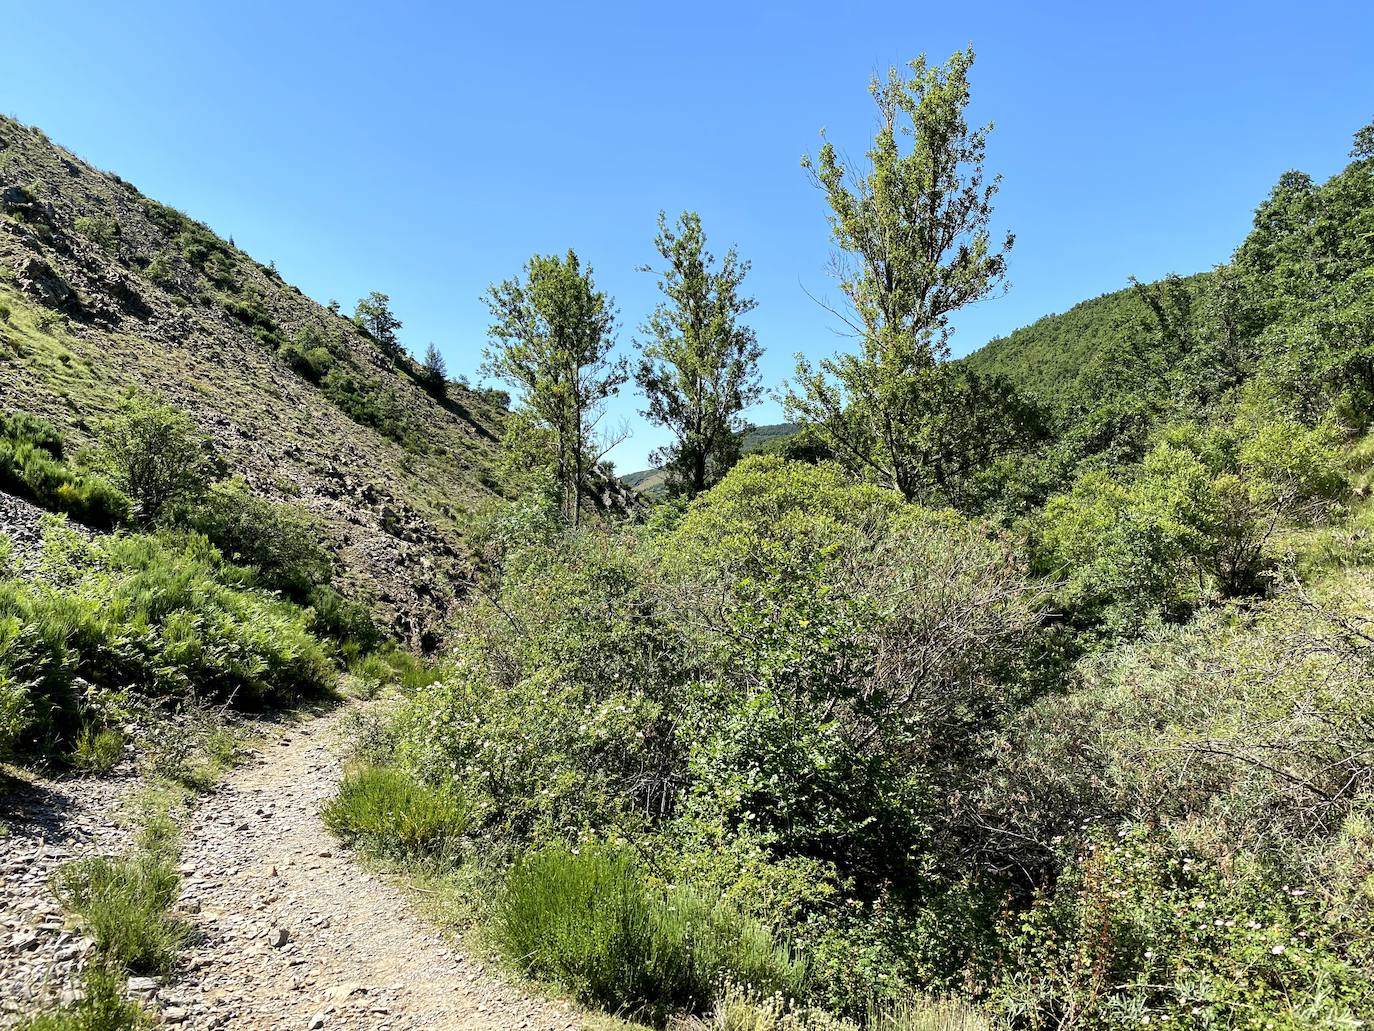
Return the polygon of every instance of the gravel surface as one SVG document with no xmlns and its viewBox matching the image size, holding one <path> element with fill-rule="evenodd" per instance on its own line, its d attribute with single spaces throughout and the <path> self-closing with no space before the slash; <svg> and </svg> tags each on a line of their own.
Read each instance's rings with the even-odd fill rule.
<svg viewBox="0 0 1374 1031">
<path fill-rule="evenodd" d="M 47 883 L 59 866 L 76 857 L 118 851 L 127 832 L 114 820 L 124 796 L 137 785 L 133 778 L 113 779 L 82 778 L 50 783 L 36 778 L 9 779 L 0 771 L 0 1026 L 8 1026 L 22 1013 L 69 999 L 81 981 L 80 973 L 95 944 L 70 928 Z"/>
<path fill-rule="evenodd" d="M 359 867 L 325 830 L 318 811 L 339 780 L 338 714 L 288 728 L 274 727 L 254 760 L 234 771 L 200 804 L 183 837 L 181 909 L 196 928 L 179 972 L 162 979 L 131 978 L 130 994 L 143 1000 L 163 1024 L 191 1028 L 441 1031 L 445 1029 L 559 1031 L 581 1027 L 582 1019 L 573 1006 L 532 998 L 449 945 L 410 905 L 401 890 Z M 84 781 L 61 785 L 21 784 L 11 795 L 30 816 L 0 840 L 0 1020 L 76 988 L 78 970 L 91 944 L 68 929 L 45 884 L 53 868 L 75 855 L 122 847 L 121 834 L 108 815 L 131 782 Z"/>
</svg>

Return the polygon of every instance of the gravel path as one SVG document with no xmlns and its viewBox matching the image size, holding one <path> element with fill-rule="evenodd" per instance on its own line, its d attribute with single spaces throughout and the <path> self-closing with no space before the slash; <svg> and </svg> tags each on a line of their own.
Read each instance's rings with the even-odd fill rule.
<svg viewBox="0 0 1374 1031">
<path fill-rule="evenodd" d="M 258 763 L 237 770 L 201 807 L 185 839 L 183 905 L 194 917 L 203 940 L 188 956 L 189 971 L 181 982 L 160 993 L 164 1019 L 193 1027 L 371 1029 L 386 1031 L 455 1029 L 557 1031 L 581 1026 L 580 1017 L 568 1006 L 532 999 L 486 972 L 481 964 L 454 951 L 411 908 L 401 892 L 358 867 L 327 833 L 319 817 L 320 805 L 338 783 L 338 716 L 312 720 L 264 743 Z"/>
<path fill-rule="evenodd" d="M 166 1026 L 194 1028 L 402 1031 L 563 1031 L 581 1027 L 582 1019 L 571 1005 L 531 998 L 455 950 L 410 905 L 401 891 L 358 866 L 326 831 L 318 813 L 339 777 L 341 712 L 292 726 L 269 725 L 256 758 L 229 774 L 213 793 L 201 800 L 184 833 L 180 908 L 195 928 L 179 971 L 165 978 L 130 978 L 129 990 Z M 139 782 L 128 776 L 47 782 L 32 778 L 0 784 L 0 1001 L 0 1028 L 43 1006 L 71 999 L 94 944 L 71 929 L 47 884 L 56 867 L 76 857 L 128 848 L 129 831 L 115 819 L 121 801 Z"/>
</svg>

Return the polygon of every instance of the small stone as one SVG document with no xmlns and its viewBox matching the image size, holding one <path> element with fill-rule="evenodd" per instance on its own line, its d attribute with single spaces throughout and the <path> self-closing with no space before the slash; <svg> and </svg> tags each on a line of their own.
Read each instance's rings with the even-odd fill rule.
<svg viewBox="0 0 1374 1031">
<path fill-rule="evenodd" d="M 277 927 L 271 929 L 268 934 L 268 944 L 274 948 L 279 948 L 285 946 L 289 940 L 289 933 L 287 929 L 283 927 Z"/>
<path fill-rule="evenodd" d="M 318 1012 L 310 1018 L 308 1026 L 308 1031 L 315 1031 L 325 1026 L 326 1018 L 324 1012 Z"/>
</svg>

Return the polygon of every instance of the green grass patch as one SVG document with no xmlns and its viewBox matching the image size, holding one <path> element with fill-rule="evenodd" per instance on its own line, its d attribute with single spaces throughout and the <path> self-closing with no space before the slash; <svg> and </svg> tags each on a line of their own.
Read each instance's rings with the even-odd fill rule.
<svg viewBox="0 0 1374 1031">
<path fill-rule="evenodd" d="M 747 986 L 754 991 L 796 994 L 805 980 L 804 964 L 762 924 L 682 887 L 672 888 L 651 884 L 631 857 L 610 845 L 593 845 L 577 851 L 557 845 L 530 853 L 512 869 L 494 921 L 493 936 L 504 954 L 533 976 L 557 983 L 582 1001 L 615 1012 L 660 1017 L 674 1010 L 704 1011 L 726 982 Z"/>
<path fill-rule="evenodd" d="M 86 722 L 78 733 L 73 749 L 72 762 L 76 768 L 89 773 L 106 773 L 115 767 L 123 756 L 125 740 L 124 735 L 115 729 Z"/>
<path fill-rule="evenodd" d="M 55 428 L 44 420 L 20 413 L 6 415 L 0 412 L 0 488 L 56 512 L 68 514 L 79 521 L 98 528 L 109 529 L 127 522 L 130 515 L 129 499 L 103 478 L 77 470 L 65 461 L 62 436 Z"/>
<path fill-rule="evenodd" d="M 62 867 L 54 879 L 53 890 L 64 906 L 77 915 L 86 931 L 92 935 L 102 956 L 127 971 L 143 974 L 163 973 L 171 968 L 188 933 L 187 925 L 170 912 L 178 893 L 179 879 L 169 850 L 162 849 L 123 857 L 92 857 Z"/>
<path fill-rule="evenodd" d="M 430 787 L 405 771 L 384 767 L 365 767 L 347 773 L 336 795 L 324 806 L 323 817 L 330 830 L 347 842 L 360 844 L 377 854 L 405 857 L 422 857 L 452 854 L 470 825 L 466 807 L 450 793 Z"/>
</svg>

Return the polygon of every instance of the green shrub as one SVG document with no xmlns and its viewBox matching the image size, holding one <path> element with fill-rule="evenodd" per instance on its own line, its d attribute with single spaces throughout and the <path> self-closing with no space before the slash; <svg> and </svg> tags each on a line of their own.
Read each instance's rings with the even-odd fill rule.
<svg viewBox="0 0 1374 1031">
<path fill-rule="evenodd" d="M 1118 835 L 1096 834 L 1063 874 L 1007 932 L 1012 968 L 998 994 L 1008 1014 L 1029 1026 L 1081 1026 L 1108 1029 L 1136 1028 L 1147 1022 L 1189 1027 L 1264 1028 L 1355 1027 L 1374 1004 L 1374 986 L 1367 972 L 1342 955 L 1343 931 L 1328 924 L 1319 895 L 1273 878 L 1244 859 L 1221 863 L 1170 845 L 1163 835 L 1133 828 Z"/>
<path fill-rule="evenodd" d="M 361 425 L 370 427 L 401 444 L 413 449 L 419 446 L 414 429 L 401 402 L 392 390 L 367 379 L 339 364 L 326 373 L 321 382 L 321 388 L 328 399 L 351 419 Z"/>
<path fill-rule="evenodd" d="M 241 705 L 282 703 L 330 689 L 335 671 L 320 643 L 309 632 L 307 611 L 246 586 L 249 575 L 224 562 L 218 552 L 200 535 L 129 535 L 87 541 L 57 524 L 48 528 L 40 578 L 0 580 L 0 690 L 21 700 L 6 707 L 24 714 L 17 745 L 23 753 L 40 756 L 66 753 L 78 733 L 87 701 L 81 681 L 108 691 L 131 690 L 151 698 L 185 703 L 199 698 L 229 700 Z"/>
<path fill-rule="evenodd" d="M 804 980 L 804 967 L 765 927 L 720 904 L 707 901 L 687 888 L 665 888 L 649 884 L 637 866 L 623 851 L 608 845 L 589 845 L 575 851 L 561 845 L 547 847 L 526 856 L 512 869 L 498 909 L 493 933 L 506 955 L 533 975 L 556 982 L 580 999 L 617 1012 L 661 1014 L 673 1009 L 704 1010 L 726 981 L 764 992 L 798 993 Z"/>
<path fill-rule="evenodd" d="M 335 366 L 337 357 L 324 334 L 313 324 L 308 323 L 280 348 L 280 355 L 291 367 L 310 382 L 319 383 Z"/>
<path fill-rule="evenodd" d="M 120 224 L 114 219 L 107 216 L 81 216 L 74 221 L 74 228 L 78 233 L 106 251 L 112 251 L 117 247 L 121 234 Z"/>
<path fill-rule="evenodd" d="M 71 1004 L 55 1011 L 25 1018 L 15 1025 L 15 1031 L 138 1031 L 152 1026 L 152 1021 L 140 1007 L 124 997 L 122 978 L 115 972 L 98 965 L 91 965 L 85 970 L 83 991 L 79 999 Z"/>
<path fill-rule="evenodd" d="M 342 643 L 346 657 L 368 652 L 378 647 L 384 639 L 383 632 L 374 619 L 370 606 L 362 601 L 345 597 L 334 587 L 328 584 L 314 584 L 304 601 L 314 613 L 313 629 L 317 634 L 329 637 Z"/>
<path fill-rule="evenodd" d="M 912 997 L 866 1011 L 861 1025 L 838 1019 L 817 1008 L 799 1006 L 778 996 L 760 997 L 732 986 L 717 1001 L 709 1019 L 700 1025 L 700 1031 L 859 1031 L 860 1026 L 870 1031 L 992 1031 L 1003 1026 L 987 1015 L 959 1003 Z"/>
<path fill-rule="evenodd" d="M 52 511 L 68 514 L 77 520 L 98 529 L 109 529 L 127 522 L 130 516 L 130 500 L 103 478 L 73 469 L 64 460 L 64 447 L 61 435 L 50 423 L 22 413 L 0 415 L 0 487 Z"/>
<path fill-rule="evenodd" d="M 117 765 L 123 756 L 125 736 L 116 729 L 87 723 L 82 726 L 75 741 L 72 759 L 74 766 L 86 772 L 97 773 L 107 772 Z"/>
<path fill-rule="evenodd" d="M 155 254 L 145 269 L 145 273 L 152 282 L 159 285 L 170 285 L 175 281 L 176 271 L 172 255 L 167 250 L 161 250 Z"/>
<path fill-rule="evenodd" d="M 169 857 L 143 853 L 130 857 L 94 857 L 64 866 L 55 877 L 53 889 L 64 906 L 78 915 L 105 958 L 134 973 L 161 973 L 170 969 L 188 932 L 186 925 L 169 913 L 179 889 L 179 878 Z"/>
<path fill-rule="evenodd" d="M 463 803 L 449 792 L 434 789 L 402 770 L 380 767 L 367 767 L 349 772 L 344 778 L 337 793 L 324 807 L 323 817 L 327 826 L 345 841 L 362 843 L 375 851 L 413 857 L 452 854 L 468 828 L 468 817 Z"/>
<path fill-rule="evenodd" d="M 182 521 L 192 529 L 204 535 L 233 564 L 255 567 L 260 586 L 282 592 L 295 601 L 305 603 L 316 586 L 328 583 L 333 576 L 333 560 L 319 543 L 322 531 L 306 514 L 287 505 L 275 503 L 256 497 L 242 480 L 229 480 L 209 487 L 204 501 L 191 510 Z"/>
<path fill-rule="evenodd" d="M 126 401 L 120 414 L 103 428 L 102 443 L 115 483 L 133 501 L 138 518 L 145 524 L 155 521 L 174 506 L 194 505 L 203 496 L 212 479 L 212 460 L 209 441 L 201 435 L 190 416 L 161 401 L 136 396 Z"/>
</svg>

